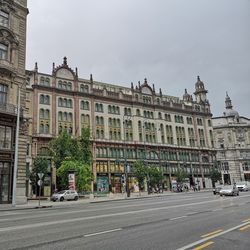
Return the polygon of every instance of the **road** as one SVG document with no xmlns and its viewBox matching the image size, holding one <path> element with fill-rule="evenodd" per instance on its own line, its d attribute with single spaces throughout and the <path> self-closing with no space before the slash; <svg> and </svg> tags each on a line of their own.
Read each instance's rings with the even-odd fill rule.
<svg viewBox="0 0 250 250">
<path fill-rule="evenodd" d="M 69 203 L 73 205 L 62 206 L 55 208 L 0 211 L 0 249 L 76 249 L 151 249 L 196 249 L 245 250 L 249 249 L 250 221 L 250 192 L 240 193 L 240 197 L 223 197 L 215 196 L 209 192 L 198 192 L 194 193 L 183 193 L 174 195 L 139 199 L 82 204 L 78 202 Z"/>
</svg>

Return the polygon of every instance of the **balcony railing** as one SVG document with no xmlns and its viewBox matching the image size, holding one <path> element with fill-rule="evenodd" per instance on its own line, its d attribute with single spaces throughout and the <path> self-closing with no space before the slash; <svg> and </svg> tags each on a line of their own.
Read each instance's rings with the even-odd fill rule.
<svg viewBox="0 0 250 250">
<path fill-rule="evenodd" d="M 16 106 L 12 104 L 4 103 L 0 103 L 0 113 L 3 113 L 11 115 L 17 116 L 17 106 Z M 24 116 L 23 115 L 23 111 L 21 107 L 20 113 L 20 117 Z"/>
</svg>

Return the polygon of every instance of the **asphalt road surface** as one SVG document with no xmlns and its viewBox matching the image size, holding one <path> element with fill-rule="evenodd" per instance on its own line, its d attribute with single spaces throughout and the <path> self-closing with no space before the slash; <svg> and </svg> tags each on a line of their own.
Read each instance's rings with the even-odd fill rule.
<svg viewBox="0 0 250 250">
<path fill-rule="evenodd" d="M 76 202 L 69 206 L 62 206 L 55 208 L 0 211 L 0 249 L 69 249 L 124 249 L 135 250 L 144 249 L 189 249 L 250 250 L 250 192 L 240 193 L 240 197 L 225 197 L 215 196 L 209 192 L 198 192 L 194 193 L 183 193 L 170 196 L 154 197 L 150 198 L 83 204 Z"/>
</svg>

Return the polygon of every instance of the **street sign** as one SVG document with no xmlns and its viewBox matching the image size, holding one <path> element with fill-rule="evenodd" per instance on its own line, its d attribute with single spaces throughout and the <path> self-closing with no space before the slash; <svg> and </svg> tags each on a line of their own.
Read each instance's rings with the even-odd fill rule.
<svg viewBox="0 0 250 250">
<path fill-rule="evenodd" d="M 42 179 L 44 175 L 44 173 L 38 173 L 39 180 L 40 179 Z"/>
<path fill-rule="evenodd" d="M 42 186 L 43 182 L 42 180 L 38 180 L 37 184 L 40 186 Z"/>
</svg>

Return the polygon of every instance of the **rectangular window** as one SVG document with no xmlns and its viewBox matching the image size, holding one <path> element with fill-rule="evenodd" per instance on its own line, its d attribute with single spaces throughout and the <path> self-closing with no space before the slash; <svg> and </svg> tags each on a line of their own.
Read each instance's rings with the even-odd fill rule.
<svg viewBox="0 0 250 250">
<path fill-rule="evenodd" d="M 7 27 L 9 26 L 9 14 L 1 10 L 0 11 L 0 25 Z"/>
<path fill-rule="evenodd" d="M 6 104 L 7 102 L 7 93 L 8 87 L 6 85 L 0 84 L 0 104 Z"/>
<path fill-rule="evenodd" d="M 11 149 L 11 127 L 1 126 L 0 127 L 0 148 L 3 149 Z"/>
<path fill-rule="evenodd" d="M 7 60 L 7 58 L 8 46 L 7 46 L 4 44 L 0 43 L 0 59 Z"/>
</svg>

